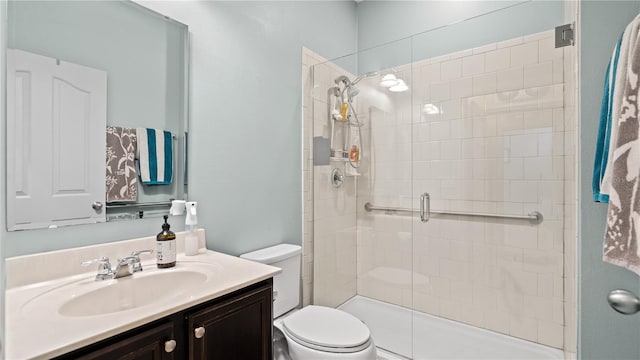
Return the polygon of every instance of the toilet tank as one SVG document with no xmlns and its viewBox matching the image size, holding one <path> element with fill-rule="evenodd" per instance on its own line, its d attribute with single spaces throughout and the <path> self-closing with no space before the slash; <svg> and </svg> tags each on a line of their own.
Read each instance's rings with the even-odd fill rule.
<svg viewBox="0 0 640 360">
<path fill-rule="evenodd" d="M 282 272 L 273 277 L 274 300 L 273 307 L 273 316 L 275 318 L 297 307 L 300 301 L 300 279 L 301 275 L 300 271 L 301 261 L 301 247 L 297 245 L 287 244 L 281 244 L 266 248 L 240 255 L 240 257 L 246 259 L 274 266 L 282 269 Z"/>
</svg>

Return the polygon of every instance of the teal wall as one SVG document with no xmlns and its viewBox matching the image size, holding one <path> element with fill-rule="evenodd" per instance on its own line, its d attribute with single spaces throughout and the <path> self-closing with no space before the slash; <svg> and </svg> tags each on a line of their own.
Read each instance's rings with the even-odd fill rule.
<svg viewBox="0 0 640 360">
<path fill-rule="evenodd" d="M 511 0 L 499 1 L 453 1 L 438 0 L 434 1 L 365 1 L 358 4 L 358 47 L 362 50 L 411 36 L 432 29 L 500 9 L 515 4 L 524 2 Z M 440 43 L 447 43 L 450 39 L 441 39 Z M 505 25 L 504 30 L 509 31 Z"/>
<path fill-rule="evenodd" d="M 578 354 L 580 359 L 640 359 L 640 342 L 638 336 L 640 329 L 640 315 L 627 316 L 616 313 L 607 305 L 606 296 L 611 289 L 623 288 L 640 294 L 640 282 L 634 273 L 602 261 L 603 238 L 607 209 L 606 205 L 592 202 L 591 182 L 604 74 L 612 49 L 625 27 L 640 11 L 640 1 L 583 1 L 581 5 L 580 72 L 581 82 L 579 91 L 581 95 L 580 116 L 580 155 L 579 234 L 579 337 Z"/>
<path fill-rule="evenodd" d="M 562 1 L 552 1 L 365 1 L 358 5 L 358 47 L 361 52 L 358 59 L 358 74 L 409 63 L 437 56 L 451 53 L 553 29 L 557 26 L 563 24 L 564 14 L 564 6 Z M 387 44 L 394 39 L 406 39 Z"/>
<path fill-rule="evenodd" d="M 140 1 L 145 5 L 188 25 L 191 33 L 190 131 L 189 198 L 199 202 L 199 226 L 207 230 L 208 247 L 234 255 L 281 242 L 301 244 L 302 231 L 301 104 L 301 50 L 304 45 L 330 59 L 356 50 L 356 5 L 353 1 L 257 2 L 226 2 Z M 153 235 L 161 230 L 159 218 L 66 227 L 53 230 L 33 230 L 6 233 L 4 225 L 1 232 L 7 257 Z M 184 217 L 177 217 L 171 220 L 173 230 L 183 230 Z"/>
</svg>

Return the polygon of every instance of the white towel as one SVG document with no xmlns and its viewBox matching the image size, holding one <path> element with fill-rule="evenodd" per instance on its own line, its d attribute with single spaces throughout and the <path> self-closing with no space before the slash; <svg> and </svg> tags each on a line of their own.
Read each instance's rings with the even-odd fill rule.
<svg viewBox="0 0 640 360">
<path fill-rule="evenodd" d="M 138 144 L 137 145 L 138 153 L 139 175 L 143 185 L 167 185 L 171 183 L 172 179 L 172 166 L 173 162 L 172 151 L 172 134 L 161 129 L 141 128 L 136 128 Z"/>
</svg>

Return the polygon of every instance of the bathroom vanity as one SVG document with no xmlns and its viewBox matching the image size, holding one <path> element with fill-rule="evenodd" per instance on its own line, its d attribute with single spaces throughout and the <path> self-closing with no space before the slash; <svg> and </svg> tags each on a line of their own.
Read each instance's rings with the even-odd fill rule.
<svg viewBox="0 0 640 360">
<path fill-rule="evenodd" d="M 197 256 L 185 256 L 180 253 L 184 246 L 184 233 L 177 233 L 178 257 L 176 267 L 168 269 L 157 269 L 153 255 L 142 259 L 143 271 L 117 279 L 97 280 L 94 265 L 90 270 L 80 267 L 81 261 L 107 256 L 113 259 L 126 256 L 133 251 L 153 248 L 153 237 L 7 259 L 6 326 L 6 359 L 137 359 L 142 358 L 165 359 L 271 359 L 272 318 L 272 278 L 281 269 L 204 249 L 204 230 L 199 230 L 201 248 Z"/>
<path fill-rule="evenodd" d="M 271 306 L 272 280 L 268 279 L 221 297 L 179 312 L 126 332 L 56 358 L 57 359 L 156 359 L 271 359 L 271 333 L 272 317 Z"/>
</svg>

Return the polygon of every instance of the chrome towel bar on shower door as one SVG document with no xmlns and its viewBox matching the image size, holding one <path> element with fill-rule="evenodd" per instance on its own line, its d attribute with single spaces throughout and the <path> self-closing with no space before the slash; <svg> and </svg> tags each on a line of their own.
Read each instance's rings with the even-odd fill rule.
<svg viewBox="0 0 640 360">
<path fill-rule="evenodd" d="M 422 218 L 426 215 L 428 221 L 428 214 L 454 215 L 478 217 L 499 218 L 521 220 L 528 220 L 538 224 L 542 222 L 543 216 L 540 212 L 534 211 L 526 215 L 508 215 L 491 213 L 469 212 L 434 210 L 422 211 L 418 209 L 405 208 L 387 207 L 376 206 L 368 202 L 364 204 L 364 208 L 367 212 L 376 211 L 382 211 L 391 213 L 400 212 L 407 212 L 411 213 L 418 212 L 425 213 L 425 215 L 421 215 L 421 220 L 426 223 Z M 421 208 L 425 202 L 421 196 Z"/>
</svg>

